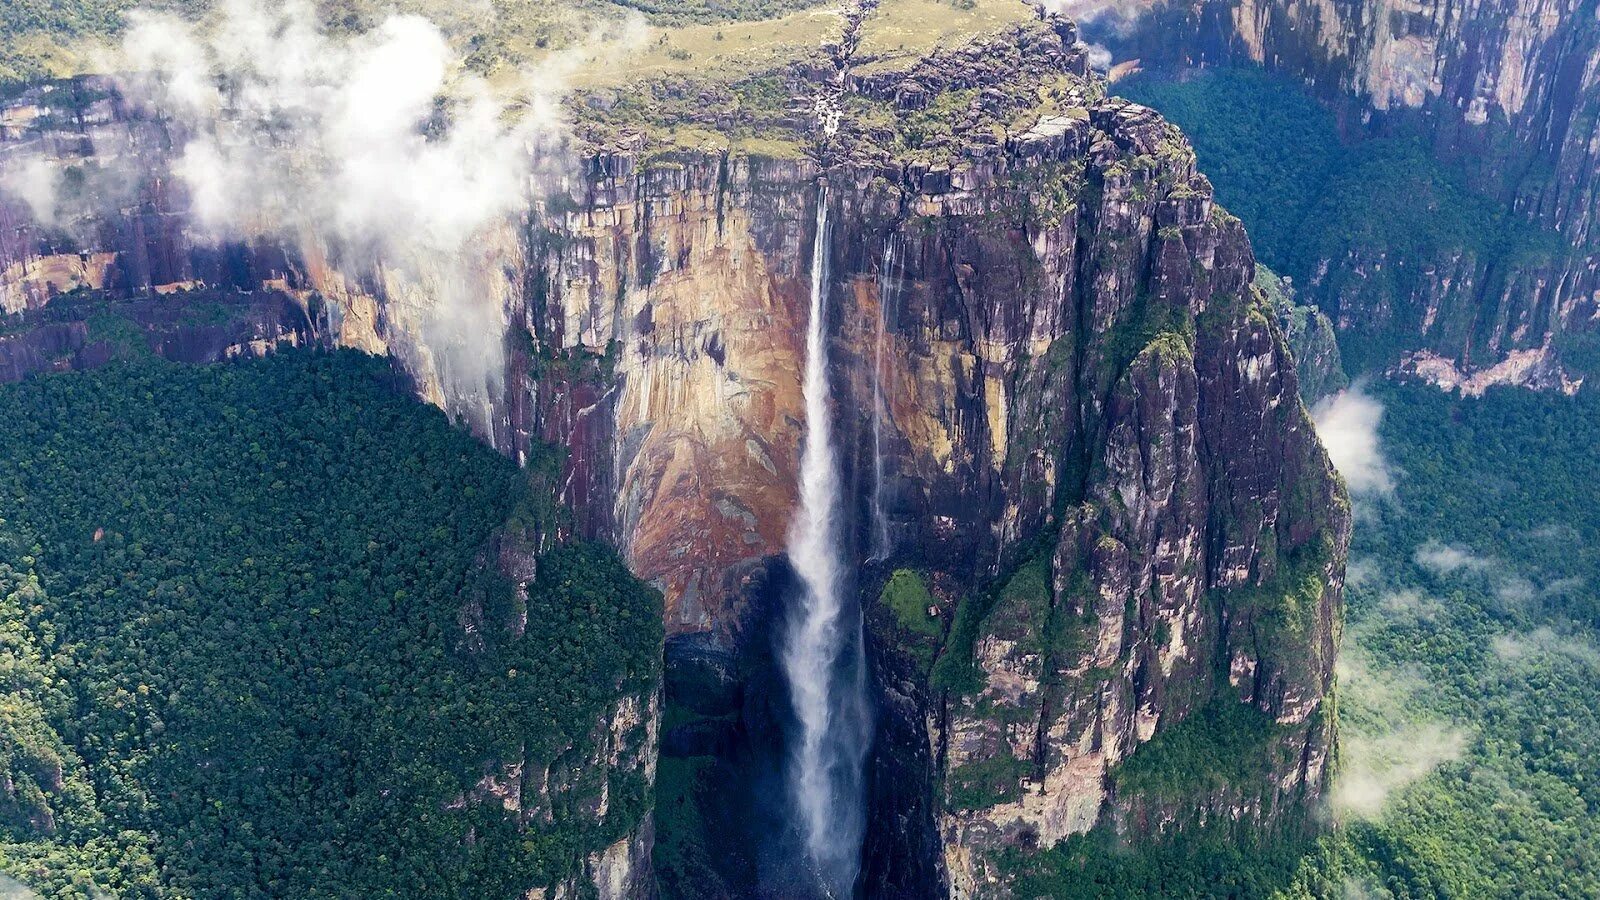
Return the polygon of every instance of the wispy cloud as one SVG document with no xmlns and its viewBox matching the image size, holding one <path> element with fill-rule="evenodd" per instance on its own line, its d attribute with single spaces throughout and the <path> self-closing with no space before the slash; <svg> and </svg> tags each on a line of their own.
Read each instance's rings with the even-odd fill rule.
<svg viewBox="0 0 1600 900">
<path fill-rule="evenodd" d="M 1488 561 L 1479 557 L 1469 549 L 1458 546 L 1444 544 L 1435 540 L 1429 540 L 1417 548 L 1414 554 L 1414 561 L 1424 569 L 1438 576 L 1444 576 L 1463 571 L 1483 571 L 1489 567 Z"/>
<path fill-rule="evenodd" d="M 455 408 L 486 408 L 502 387 L 506 297 L 512 293 L 515 243 L 495 239 L 529 208 L 533 183 L 544 165 L 557 163 L 565 126 L 559 113 L 560 81 L 530 81 L 513 96 L 469 71 L 438 26 L 416 15 L 390 15 L 369 32 L 346 37 L 326 33 L 306 0 L 267 5 L 251 0 L 230 0 L 208 30 L 172 16 L 144 11 L 131 12 L 123 49 L 126 95 L 170 120 L 180 146 L 172 171 L 188 191 L 192 227 L 217 240 L 277 240 L 293 245 L 312 244 L 355 279 L 380 274 L 392 292 L 402 293 L 415 314 L 389 316 L 410 369 L 432 370 Z"/>
<path fill-rule="evenodd" d="M 1044 9 L 1067 17 L 1077 22 L 1090 50 L 1089 61 L 1092 67 L 1102 70 L 1109 68 L 1114 61 L 1112 51 L 1106 44 L 1129 37 L 1143 16 L 1154 6 L 1154 0 L 1034 0 Z"/>
<path fill-rule="evenodd" d="M 39 900 L 40 895 L 21 882 L 0 873 L 0 900 Z"/>
<path fill-rule="evenodd" d="M 1312 412 L 1318 433 L 1334 465 L 1343 476 L 1351 492 L 1358 496 L 1373 497 L 1391 494 L 1393 490 L 1392 470 L 1382 455 L 1378 430 L 1383 416 L 1383 406 L 1358 385 L 1318 402 Z"/>
<path fill-rule="evenodd" d="M 1347 646 L 1339 665 L 1341 709 L 1345 723 L 1341 731 L 1340 767 L 1336 775 L 1332 799 L 1335 814 L 1344 818 L 1379 818 L 1395 793 L 1418 781 L 1442 765 L 1460 759 L 1469 742 L 1469 733 L 1425 712 L 1423 701 L 1431 691 L 1426 681 L 1419 673 L 1377 667 L 1362 648 Z"/>
<path fill-rule="evenodd" d="M 1492 649 L 1498 659 L 1509 665 L 1519 664 L 1542 657 L 1555 656 L 1563 657 L 1592 668 L 1600 669 L 1600 649 L 1593 641 L 1570 635 L 1560 634 L 1547 626 L 1528 631 L 1508 633 L 1497 636 L 1492 643 Z"/>
</svg>

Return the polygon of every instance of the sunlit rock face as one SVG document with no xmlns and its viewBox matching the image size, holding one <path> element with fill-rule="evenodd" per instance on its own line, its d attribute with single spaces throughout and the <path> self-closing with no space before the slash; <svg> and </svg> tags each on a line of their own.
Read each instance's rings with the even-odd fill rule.
<svg viewBox="0 0 1600 900">
<path fill-rule="evenodd" d="M 1254 265 L 1243 227 L 1217 206 L 1182 134 L 1150 110 L 1106 97 L 1070 24 L 1055 19 L 894 71 L 870 70 L 847 80 L 863 109 L 891 122 L 954 94 L 951 154 L 924 153 L 849 117 L 821 152 L 792 159 L 712 152 L 652 153 L 646 143 L 578 152 L 570 172 L 531 197 L 527 214 L 487 232 L 480 253 L 507 359 L 498 392 L 452 395 L 428 340 L 426 289 L 381 267 L 343 268 L 315 235 L 272 246 L 212 246 L 185 225 L 185 200 L 164 173 L 157 128 L 95 95 L 92 81 L 38 88 L 7 107 L 5 140 L 48 145 L 54 164 L 83 166 L 108 147 L 137 158 L 145 175 L 73 221 L 42 225 L 15 198 L 0 206 L 0 282 L 6 307 L 45 313 L 77 288 L 187 299 L 196 285 L 265 294 L 299 315 L 298 338 L 392 354 L 423 396 L 529 467 L 551 465 L 539 443 L 566 448 L 553 479 L 583 534 L 615 543 L 636 573 L 664 591 L 668 634 L 736 652 L 768 642 L 756 590 L 782 551 L 796 503 L 810 263 L 819 196 L 831 204 L 827 296 L 835 421 L 856 563 L 868 555 L 868 496 L 880 502 L 886 566 L 920 569 L 932 583 L 933 655 L 972 677 L 937 684 L 892 631 L 868 622 L 881 734 L 872 761 L 864 883 L 871 889 L 994 895 L 1008 890 L 996 860 L 1005 849 L 1047 847 L 1101 824 L 1136 842 L 1219 821 L 1254 828 L 1304 827 L 1325 787 L 1334 731 L 1328 703 L 1349 515 L 1297 394 L 1296 374 L 1272 305 L 1251 285 Z M 1115 766 L 1219 696 L 1275 721 L 1271 770 L 1259 780 L 1180 799 L 1116 791 Z M 586 866 L 605 897 L 645 890 L 643 831 L 591 858 Z M 994 594 L 957 628 L 957 607 Z M 858 578 L 867 594 L 881 581 L 879 567 Z"/>
<path fill-rule="evenodd" d="M 534 431 L 542 438 L 575 447 L 570 497 L 587 518 L 586 527 L 617 542 L 638 574 L 660 585 L 669 598 L 668 625 L 673 632 L 727 629 L 738 623 L 739 580 L 750 566 L 781 550 L 794 503 L 799 441 L 803 423 L 800 392 L 803 350 L 814 168 L 810 164 L 694 155 L 642 167 L 632 154 L 594 157 L 588 177 L 573 183 L 563 203 L 572 210 L 543 222 L 534 277 L 542 303 L 528 308 L 521 322 L 536 347 L 529 362 Z M 571 371 L 573 359 L 598 361 L 590 371 Z"/>
<path fill-rule="evenodd" d="M 1210 65 L 1249 61 L 1299 77 L 1320 97 L 1335 104 L 1348 131 L 1376 133 L 1419 125 L 1440 159 L 1463 168 L 1474 187 L 1550 234 L 1549 246 L 1496 261 L 1466 249 L 1422 260 L 1373 248 L 1326 260 L 1310 289 L 1340 328 L 1364 341 L 1387 338 L 1416 353 L 1387 361 L 1447 387 L 1508 383 L 1571 391 L 1593 368 L 1600 300 L 1600 270 L 1594 263 L 1600 205 L 1600 169 L 1594 162 L 1600 129 L 1593 111 L 1600 98 L 1600 40 L 1593 5 L 1573 0 L 1447 3 L 1434 0 L 1218 0 L 1196 4 L 1160 4 L 1144 18 L 1121 52 L 1150 64 Z"/>
</svg>

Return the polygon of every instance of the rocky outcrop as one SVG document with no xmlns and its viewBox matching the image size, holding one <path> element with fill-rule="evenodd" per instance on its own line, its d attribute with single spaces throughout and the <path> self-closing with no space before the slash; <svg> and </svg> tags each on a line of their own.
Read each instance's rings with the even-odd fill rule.
<svg viewBox="0 0 1600 900">
<path fill-rule="evenodd" d="M 580 169 L 499 237 L 516 245 L 492 257 L 506 275 L 506 392 L 481 416 L 453 406 L 421 354 L 406 348 L 405 297 L 376 274 L 333 271 L 307 241 L 291 247 L 210 247 L 185 231 L 183 202 L 152 155 L 133 204 L 50 229 L 27 223 L 16 205 L 0 256 L 12 306 L 49 309 L 80 282 L 130 294 L 193 282 L 276 288 L 320 327 L 318 339 L 395 353 L 425 396 L 459 415 L 499 448 L 533 464 L 541 443 L 568 448 L 554 479 L 580 533 L 609 541 L 665 595 L 670 672 L 712 659 L 719 685 L 768 645 L 801 440 L 801 355 L 816 204 L 834 207 L 827 301 L 850 524 L 864 558 L 875 526 L 887 536 L 883 569 L 915 570 L 932 586 L 925 609 L 871 611 L 874 667 L 887 718 L 875 757 L 866 889 L 903 895 L 1004 893 L 1000 858 L 1103 826 L 1135 842 L 1223 820 L 1250 828 L 1302 827 L 1324 787 L 1334 731 L 1327 710 L 1348 520 L 1338 485 L 1309 425 L 1275 310 L 1251 285 L 1254 263 L 1241 225 L 1216 206 L 1185 139 L 1151 110 L 1105 97 L 1070 23 L 1051 19 L 893 71 L 822 67 L 844 77 L 839 126 L 802 159 L 712 151 L 651 152 L 647 137 L 585 152 Z M 1118 780 L 1119 766 L 1217 704 L 1251 710 L 1270 724 L 1262 776 L 1169 795 Z M 73 84 L 71 109 L 23 130 L 80 162 L 109 138 L 151 128 Z M 649 832 L 640 830 L 591 859 L 592 881 L 611 897 L 644 890 Z M 529 784 L 527 760 L 517 777 L 487 773 L 479 801 L 507 803 L 506 784 Z M 726 704 L 752 733 L 750 692 Z M 803 65 L 787 76 L 797 96 L 809 88 Z M 113 222 L 161 223 L 134 236 Z"/>
<path fill-rule="evenodd" d="M 8 317 L 0 329 L 0 383 L 14 382 L 37 373 L 82 370 L 121 360 L 150 356 L 186 363 L 210 363 L 238 357 L 266 355 L 279 348 L 313 345 L 321 340 L 319 329 L 306 310 L 285 295 L 270 290 L 243 294 L 199 289 L 161 299 L 113 299 L 97 291 Z"/>
<path fill-rule="evenodd" d="M 1336 485 L 1297 396 L 1297 380 L 1271 305 L 1250 286 L 1252 262 L 1240 225 L 1214 207 L 1180 140 L 1148 110 L 1112 102 L 1091 108 L 1082 205 L 1056 225 L 1073 233 L 1071 242 L 1035 238 L 1024 247 L 1072 247 L 1046 266 L 1042 293 L 1006 289 L 1052 317 L 1010 320 L 1023 328 L 973 347 L 986 378 L 980 421 L 1005 424 L 1007 435 L 981 468 L 1019 478 L 990 519 L 1001 581 L 972 579 L 933 672 L 945 699 L 937 734 L 944 790 L 940 824 L 951 891 L 961 896 L 1005 893 L 1001 851 L 1050 846 L 1102 824 L 1134 840 L 1210 823 L 1195 810 L 1261 831 L 1295 826 L 1324 791 L 1332 736 L 1325 723 L 1348 520 Z M 1116 772 L 1148 742 L 1214 702 L 1247 703 L 1271 720 L 1283 763 L 1249 782 L 1175 797 L 1117 790 Z M 959 576 L 935 541 L 921 564 Z M 985 358 L 988 347 L 1010 348 L 1003 358 Z"/>
<path fill-rule="evenodd" d="M 1299 393 L 1308 406 L 1347 387 L 1350 381 L 1344 369 L 1335 327 L 1330 319 L 1316 306 L 1299 302 L 1291 279 L 1277 275 L 1264 265 L 1258 264 L 1254 283 L 1277 313 L 1279 324 L 1284 333 L 1294 360 L 1299 383 Z"/>
<path fill-rule="evenodd" d="M 1509 3 L 1395 3 L 1388 0 L 1217 0 L 1200 4 L 1158 4 L 1120 51 L 1150 64 L 1208 65 L 1250 61 L 1298 76 L 1341 111 L 1347 129 L 1359 133 L 1421 130 L 1436 156 L 1465 172 L 1475 189 L 1506 204 L 1515 217 L 1559 236 L 1545 249 L 1486 254 L 1464 247 L 1436 258 L 1408 259 L 1385 248 L 1354 248 L 1348 257 L 1327 259 L 1306 288 L 1344 331 L 1363 341 L 1387 340 L 1417 354 L 1411 367 L 1425 376 L 1436 369 L 1472 379 L 1566 388 L 1596 367 L 1597 322 L 1600 318 L 1600 271 L 1595 264 L 1600 198 L 1596 105 L 1600 103 L 1600 39 L 1594 4 L 1585 0 L 1519 0 Z"/>
</svg>

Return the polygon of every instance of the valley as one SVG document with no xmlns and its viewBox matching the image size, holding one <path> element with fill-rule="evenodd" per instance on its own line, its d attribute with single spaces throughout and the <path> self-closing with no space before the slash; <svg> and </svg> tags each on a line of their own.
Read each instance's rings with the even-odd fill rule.
<svg viewBox="0 0 1600 900">
<path fill-rule="evenodd" d="M 1480 87 L 1467 114 L 1442 101 L 1459 83 L 1343 69 L 1454 26 L 1416 19 L 1297 45 L 1298 5 L 1075 7 L 1008 0 L 715 0 L 263 5 L 77 1 L 19 5 L 0 15 L 0 397 L 12 427 L 0 436 L 1 625 L 13 656 L 0 796 L 0 870 L 40 897 L 968 898 L 1577 896 L 1592 892 L 1593 569 L 1590 178 L 1574 153 L 1591 109 L 1584 29 L 1536 31 L 1565 94 Z M 1354 0 L 1334 5 L 1352 23 L 1378 15 Z"/>
</svg>

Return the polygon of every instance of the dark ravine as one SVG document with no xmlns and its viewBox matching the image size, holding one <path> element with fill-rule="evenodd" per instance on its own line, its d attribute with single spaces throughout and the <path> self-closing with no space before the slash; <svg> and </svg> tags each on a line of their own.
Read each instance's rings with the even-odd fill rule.
<svg viewBox="0 0 1600 900">
<path fill-rule="evenodd" d="M 1345 257 L 1323 260 L 1314 282 L 1303 286 L 1352 341 L 1399 346 L 1392 363 L 1441 385 L 1479 393 L 1490 383 L 1510 383 L 1571 392 L 1600 361 L 1600 270 L 1595 264 L 1600 214 L 1600 180 L 1595 149 L 1600 138 L 1600 37 L 1594 0 L 1443 3 L 1430 0 L 1402 8 L 1379 0 L 1294 1 L 1209 0 L 1196 4 L 1157 3 L 1127 39 L 1110 39 L 1120 59 L 1136 58 L 1149 67 L 1176 67 L 1257 64 L 1296 77 L 1335 109 L 1348 136 L 1418 135 L 1435 157 L 1463 174 L 1471 187 L 1509 209 L 1513 219 L 1548 233 L 1539 250 L 1498 256 L 1463 247 L 1428 258 L 1410 258 L 1382 247 L 1354 246 Z"/>
<path fill-rule="evenodd" d="M 1252 284 L 1255 266 L 1243 227 L 1216 205 L 1183 135 L 1150 110 L 1106 97 L 1070 22 L 1053 18 L 895 70 L 867 66 L 849 75 L 839 131 L 818 158 L 650 150 L 647 137 L 584 151 L 582 175 L 508 231 L 523 251 L 508 309 L 509 391 L 482 435 L 524 461 L 539 440 L 568 448 L 558 481 L 579 533 L 611 542 L 667 599 L 665 758 L 711 766 L 708 790 L 659 801 L 696 803 L 720 853 L 734 834 L 761 834 L 785 715 L 770 654 L 773 607 L 790 574 L 781 557 L 795 493 L 801 422 L 800 372 L 818 178 L 826 173 L 834 223 L 828 254 L 834 396 L 850 527 L 868 555 L 873 472 L 881 463 L 891 558 L 860 570 L 879 715 L 861 893 L 886 897 L 1007 895 L 1006 852 L 1049 846 L 1098 826 L 1135 845 L 1217 823 L 1265 831 L 1312 828 L 1336 735 L 1329 701 L 1349 519 L 1343 491 L 1311 429 L 1276 309 Z M 228 344 L 260 353 L 278 341 L 324 342 L 408 356 L 388 326 L 409 299 L 385 295 L 381 278 L 342 277 L 301 246 L 211 249 L 181 227 L 186 203 L 174 183 L 151 177 L 138 204 L 87 218 L 65 235 L 36 228 L 14 204 L 0 211 L 0 284 L 8 309 L 30 309 L 0 346 L 0 372 L 86 365 L 43 324 L 74 290 L 93 289 L 161 309 L 180 308 L 222 285 L 255 290 L 225 299 L 229 309 L 286 303 L 269 322 L 230 313 Z M 1212 702 L 1248 708 L 1270 726 L 1259 777 L 1218 790 L 1164 792 L 1119 781 L 1120 766 Z M 27 136 L 70 162 L 104 141 L 132 140 L 152 174 L 165 171 L 158 124 L 131 118 L 92 81 L 29 91 L 11 105 L 60 106 Z M 603 897 L 648 897 L 657 881 L 643 861 L 653 836 L 647 827 L 597 855 L 592 880 Z M 778 895 L 760 855 L 724 854 L 702 884 L 706 896 Z M 926 609 L 880 604 L 880 587 L 902 569 L 926 586 Z M 878 354 L 883 249 L 892 234 L 901 271 Z M 887 415 L 876 439 L 867 416 L 878 384 Z M 425 372 L 413 372 L 421 397 L 439 399 Z M 654 758 L 614 761 L 654 774 Z M 789 75 L 804 96 L 805 65 Z M 913 140 L 897 123 L 925 124 Z"/>
</svg>

